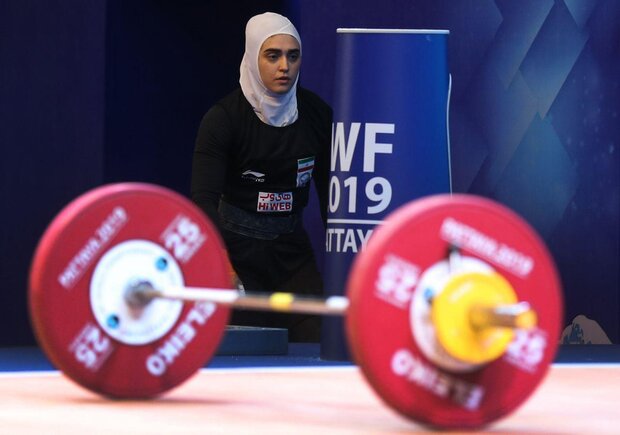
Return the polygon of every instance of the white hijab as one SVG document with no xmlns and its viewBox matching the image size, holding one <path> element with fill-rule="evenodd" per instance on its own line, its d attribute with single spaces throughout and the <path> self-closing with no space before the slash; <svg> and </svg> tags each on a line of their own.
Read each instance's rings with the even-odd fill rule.
<svg viewBox="0 0 620 435">
<path fill-rule="evenodd" d="M 278 127 L 289 125 L 296 121 L 298 116 L 296 95 L 297 77 L 294 84 L 286 94 L 277 94 L 269 91 L 261 80 L 258 65 L 259 50 L 266 39 L 277 34 L 284 34 L 292 36 L 298 41 L 301 51 L 301 42 L 299 34 L 293 24 L 285 17 L 275 13 L 269 12 L 252 17 L 248 22 L 246 28 L 245 52 L 240 67 L 240 83 L 243 94 L 250 103 L 260 120 L 267 124 Z"/>
</svg>

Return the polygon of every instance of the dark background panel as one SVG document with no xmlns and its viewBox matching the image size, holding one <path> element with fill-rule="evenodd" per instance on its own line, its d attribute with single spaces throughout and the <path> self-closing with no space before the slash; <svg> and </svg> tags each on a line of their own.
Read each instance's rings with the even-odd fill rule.
<svg viewBox="0 0 620 435">
<path fill-rule="evenodd" d="M 191 161 L 195 134 L 202 115 L 218 99 L 238 85 L 238 65 L 243 51 L 245 23 L 252 15 L 268 10 L 284 12 L 281 1 L 208 2 L 195 0 L 160 1 L 2 0 L 0 4 L 0 199 L 3 203 L 0 228 L 0 345 L 33 344 L 27 309 L 27 277 L 31 259 L 37 242 L 52 219 L 68 202 L 87 190 L 106 183 L 125 181 L 143 181 L 161 184 L 189 196 Z"/>
<path fill-rule="evenodd" d="M 98 186 L 103 180 L 104 125 L 105 3 L 62 0 L 45 2 L 27 1 L 0 1 L 0 196 L 1 206 L 0 233 L 0 345 L 15 345 L 31 342 L 26 303 L 27 274 L 34 247 L 47 225 L 64 204 L 87 189 Z"/>
<path fill-rule="evenodd" d="M 244 47 L 245 24 L 251 16 L 269 10 L 284 12 L 282 1 L 252 2 L 197 1 L 109 0 L 107 4 L 105 86 L 106 92 L 104 173 L 106 182 L 133 180 L 157 182 L 185 194 L 189 192 L 192 152 L 197 129 L 203 115 L 213 103 L 237 87 L 239 66 Z"/>
</svg>

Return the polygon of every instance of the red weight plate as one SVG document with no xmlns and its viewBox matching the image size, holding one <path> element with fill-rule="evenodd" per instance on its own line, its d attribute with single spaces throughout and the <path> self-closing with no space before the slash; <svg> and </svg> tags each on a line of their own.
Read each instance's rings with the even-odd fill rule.
<svg viewBox="0 0 620 435">
<path fill-rule="evenodd" d="M 555 355 L 561 327 L 563 304 L 559 280 L 553 261 L 544 245 L 529 225 L 507 208 L 489 200 L 467 195 L 437 195 L 413 202 L 395 211 L 373 235 L 365 251 L 354 261 L 347 288 L 351 304 L 347 318 L 347 333 L 352 353 L 370 384 L 387 404 L 407 417 L 427 425 L 444 428 L 473 428 L 483 426 L 511 412 L 529 396 L 544 377 Z M 429 290 L 419 285 L 428 270 L 437 270 L 437 264 L 445 263 L 449 246 L 460 246 L 462 256 L 478 270 L 490 269 L 499 272 L 511 283 L 520 301 L 528 301 L 539 317 L 539 325 L 531 331 L 518 330 L 515 338 L 503 356 L 489 364 L 464 370 L 452 362 L 446 367 L 427 357 L 415 337 L 415 322 L 410 319 L 416 294 Z"/>
<path fill-rule="evenodd" d="M 128 308 L 122 293 L 131 280 L 146 280 L 158 285 L 162 284 L 226 288 L 230 286 L 223 245 L 215 228 L 189 200 L 165 188 L 139 183 L 123 183 L 100 187 L 79 197 L 62 210 L 45 232 L 35 252 L 30 273 L 29 304 L 31 319 L 38 341 L 54 365 L 77 383 L 88 389 L 107 396 L 123 398 L 141 398 L 155 396 L 180 384 L 205 364 L 217 349 L 229 317 L 229 308 L 208 303 L 188 303 L 158 299 L 138 311 Z"/>
</svg>

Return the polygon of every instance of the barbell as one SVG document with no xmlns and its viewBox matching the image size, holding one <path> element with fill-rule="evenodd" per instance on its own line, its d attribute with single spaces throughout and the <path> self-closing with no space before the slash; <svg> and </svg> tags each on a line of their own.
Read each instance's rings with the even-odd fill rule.
<svg viewBox="0 0 620 435">
<path fill-rule="evenodd" d="M 267 310 L 345 316 L 346 335 L 353 358 L 378 396 L 397 412 L 414 421 L 440 428 L 478 428 L 506 415 L 522 404 L 542 381 L 555 355 L 561 327 L 563 304 L 559 279 L 552 259 L 540 238 L 523 219 L 499 203 L 470 195 L 435 195 L 408 203 L 389 215 L 373 234 L 365 249 L 355 257 L 346 286 L 346 296 L 334 296 L 324 299 L 298 296 L 291 293 L 255 293 L 233 290 L 224 245 L 214 225 L 189 200 L 166 188 L 145 183 L 119 183 L 96 188 L 71 201 L 52 221 L 36 247 L 29 278 L 29 306 L 32 325 L 42 349 L 57 368 L 82 387 L 111 398 L 148 398 L 158 396 L 187 380 L 212 358 L 224 333 L 231 308 Z"/>
</svg>

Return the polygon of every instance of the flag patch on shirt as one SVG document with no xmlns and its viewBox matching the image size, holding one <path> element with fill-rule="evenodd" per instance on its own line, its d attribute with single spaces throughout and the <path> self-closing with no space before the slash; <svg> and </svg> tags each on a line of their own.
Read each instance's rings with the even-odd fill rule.
<svg viewBox="0 0 620 435">
<path fill-rule="evenodd" d="M 298 159 L 297 170 L 297 178 L 296 187 L 302 187 L 308 184 L 312 176 L 312 172 L 314 167 L 315 157 L 313 156 L 306 158 L 302 159 Z"/>
<path fill-rule="evenodd" d="M 293 196 L 291 192 L 282 192 L 278 193 L 266 192 L 258 192 L 257 212 L 292 212 L 293 200 Z"/>
</svg>

